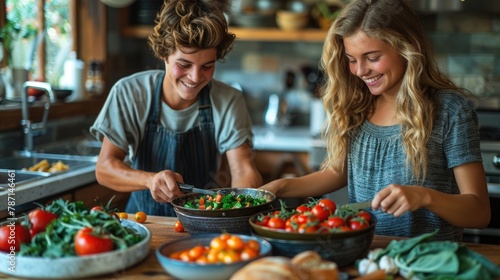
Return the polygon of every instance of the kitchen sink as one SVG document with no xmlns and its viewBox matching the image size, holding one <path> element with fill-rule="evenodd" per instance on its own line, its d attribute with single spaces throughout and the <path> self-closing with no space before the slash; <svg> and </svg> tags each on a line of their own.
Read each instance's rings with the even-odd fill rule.
<svg viewBox="0 0 500 280">
<path fill-rule="evenodd" d="M 35 172 L 16 170 L 8 170 L 2 169 L 4 170 L 0 170 L 0 189 L 5 189 L 10 186 L 14 186 L 21 183 L 25 183 L 34 181 L 51 175 L 51 173 L 45 172 Z"/>
<path fill-rule="evenodd" d="M 33 153 L 30 155 L 17 154 L 12 156 L 0 157 L 0 169 L 15 170 L 22 171 L 23 169 L 27 169 L 45 159 L 51 164 L 55 163 L 60 161 L 69 167 L 69 170 L 84 166 L 95 165 L 97 157 L 93 156 L 64 155 L 53 154 L 38 153 Z"/>
</svg>

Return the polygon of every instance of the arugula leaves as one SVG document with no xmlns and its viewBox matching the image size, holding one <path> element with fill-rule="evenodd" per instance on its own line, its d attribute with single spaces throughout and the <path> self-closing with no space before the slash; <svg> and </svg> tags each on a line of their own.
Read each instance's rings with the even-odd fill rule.
<svg viewBox="0 0 500 280">
<path fill-rule="evenodd" d="M 141 241 L 144 237 L 132 229 L 121 225 L 120 221 L 111 214 L 101 211 L 89 211 L 87 207 L 81 201 L 75 202 L 70 202 L 58 199 L 45 207 L 45 210 L 58 214 L 58 218 L 53 220 L 44 231 L 39 233 L 33 237 L 31 243 L 21 245 L 20 256 L 27 256 L 57 258 L 69 256 L 77 256 L 74 247 L 74 238 L 79 229 L 86 227 L 98 227 L 103 231 L 109 233 L 115 245 L 118 250 L 125 249 Z"/>
</svg>

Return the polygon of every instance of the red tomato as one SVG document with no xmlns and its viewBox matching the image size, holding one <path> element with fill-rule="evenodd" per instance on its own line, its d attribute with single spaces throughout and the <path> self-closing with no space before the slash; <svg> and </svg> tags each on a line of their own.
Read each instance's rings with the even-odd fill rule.
<svg viewBox="0 0 500 280">
<path fill-rule="evenodd" d="M 320 199 L 317 204 L 321 206 L 322 206 L 330 211 L 330 213 L 335 213 L 336 209 L 336 205 L 334 201 L 330 199 L 326 198 L 322 198 L 324 199 Z"/>
<path fill-rule="evenodd" d="M 301 224 L 298 229 L 298 232 L 301 233 L 316 233 L 319 228 L 318 226 L 306 224 Z"/>
<path fill-rule="evenodd" d="M 57 215 L 51 212 L 41 209 L 35 209 L 28 214 L 28 219 L 30 223 L 30 230 L 31 236 L 34 236 L 40 232 L 45 230 L 46 227 L 50 222 L 58 217 Z"/>
<path fill-rule="evenodd" d="M 86 255 L 97 254 L 107 252 L 113 250 L 114 246 L 112 239 L 107 235 L 102 235 L 94 234 L 94 229 L 90 227 L 86 227 L 79 230 L 75 236 L 75 244 L 74 244 L 77 255 L 81 256 Z"/>
<path fill-rule="evenodd" d="M 337 228 L 335 229 L 337 229 L 341 232 L 351 231 L 352 230 L 348 225 L 344 225 L 342 226 L 341 226 Z"/>
<path fill-rule="evenodd" d="M 297 213 L 293 215 L 289 218 L 285 220 L 285 226 L 292 226 L 292 227 L 296 224 L 298 223 L 298 218 L 300 215 L 301 214 Z"/>
<path fill-rule="evenodd" d="M 178 232 L 185 232 L 185 229 L 182 224 L 178 219 L 174 225 L 174 230 Z"/>
<path fill-rule="evenodd" d="M 366 228 L 369 226 L 369 223 L 364 220 L 365 219 L 359 218 L 352 218 L 349 222 L 349 227 L 353 230 L 357 230 L 361 229 Z"/>
<path fill-rule="evenodd" d="M 14 224 L 12 225 L 5 225 L 0 228 L 0 250 L 4 252 L 19 251 L 20 247 L 22 243 L 28 243 L 31 241 L 31 237 L 30 232 L 28 228 L 22 225 L 18 224 Z"/>
<path fill-rule="evenodd" d="M 277 217 L 273 217 L 269 219 L 267 226 L 271 228 L 278 229 L 284 229 L 286 224 L 284 220 L 281 218 Z"/>
<path fill-rule="evenodd" d="M 316 218 L 321 222 L 325 220 L 329 217 L 330 213 L 330 211 L 326 208 L 320 205 L 316 205 L 312 207 L 311 211 Z"/>
<path fill-rule="evenodd" d="M 360 210 L 357 214 L 357 216 L 363 219 L 368 223 L 372 222 L 371 221 L 371 217 L 372 218 L 370 213 L 366 211 L 362 210 Z"/>
<path fill-rule="evenodd" d="M 343 218 L 338 216 L 331 216 L 333 217 L 329 217 L 325 222 L 325 223 L 328 227 L 333 228 L 340 227 L 345 225 L 345 222 Z"/>
<path fill-rule="evenodd" d="M 103 211 L 103 210 L 102 206 L 96 206 L 92 207 L 90 211 L 92 212 L 97 211 Z"/>
<path fill-rule="evenodd" d="M 296 230 L 294 226 L 292 225 L 286 225 L 284 229 L 286 232 L 296 232 Z"/>
<path fill-rule="evenodd" d="M 303 204 L 304 205 L 298 205 L 300 206 L 296 207 L 296 211 L 300 213 L 305 213 L 310 211 L 311 210 L 309 206 L 308 208 L 308 206 Z"/>
<path fill-rule="evenodd" d="M 260 216 L 260 214 L 255 221 L 255 224 L 262 226 L 267 226 L 268 222 L 269 221 L 271 217 L 268 215 L 263 216 L 265 215 Z"/>
<path fill-rule="evenodd" d="M 298 224 L 304 224 L 308 222 L 309 216 L 310 215 L 304 214 L 299 214 L 301 215 L 297 216 L 297 220 Z"/>
</svg>

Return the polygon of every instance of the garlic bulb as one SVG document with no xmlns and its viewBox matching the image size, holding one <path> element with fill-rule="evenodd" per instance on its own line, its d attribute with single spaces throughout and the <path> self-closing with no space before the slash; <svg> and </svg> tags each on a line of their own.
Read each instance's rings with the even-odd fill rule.
<svg viewBox="0 0 500 280">
<path fill-rule="evenodd" d="M 372 259 L 369 259 L 365 258 L 361 260 L 358 265 L 358 271 L 360 274 L 361 275 L 365 275 L 373 272 L 379 269 L 379 268 L 376 262 Z"/>
<path fill-rule="evenodd" d="M 393 258 L 387 255 L 383 255 L 385 256 L 382 256 L 379 262 L 379 268 L 385 270 L 386 273 L 391 275 L 395 275 L 398 271 L 398 268 Z"/>
</svg>

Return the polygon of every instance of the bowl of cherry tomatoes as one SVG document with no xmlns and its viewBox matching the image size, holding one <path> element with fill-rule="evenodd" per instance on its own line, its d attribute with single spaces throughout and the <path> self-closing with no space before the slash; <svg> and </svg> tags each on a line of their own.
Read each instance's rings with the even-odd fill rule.
<svg viewBox="0 0 500 280">
<path fill-rule="evenodd" d="M 337 207 L 334 201 L 326 198 L 316 199 L 311 198 L 309 203 L 303 204 L 295 208 L 286 208 L 283 203 L 280 209 L 266 211 L 253 215 L 249 220 L 253 235 L 269 241 L 272 245 L 274 254 L 292 257 L 298 253 L 307 250 L 312 250 L 317 252 L 325 259 L 336 262 L 340 267 L 352 264 L 355 260 L 365 256 L 368 251 L 374 235 L 375 227 L 377 223 L 376 217 L 369 210 L 358 210 L 345 206 Z"/>
<path fill-rule="evenodd" d="M 177 279 L 229 279 L 232 274 L 250 262 L 259 258 L 270 255 L 272 250 L 271 244 L 267 241 L 261 238 L 253 236 L 235 234 L 223 233 L 221 234 L 208 234 L 182 238 L 177 240 L 165 243 L 158 248 L 155 253 L 161 265 L 169 275 Z"/>
</svg>

